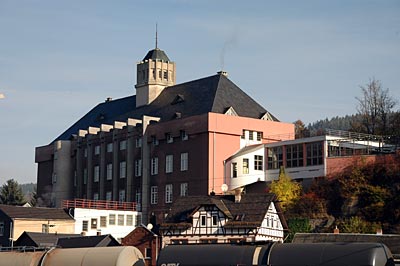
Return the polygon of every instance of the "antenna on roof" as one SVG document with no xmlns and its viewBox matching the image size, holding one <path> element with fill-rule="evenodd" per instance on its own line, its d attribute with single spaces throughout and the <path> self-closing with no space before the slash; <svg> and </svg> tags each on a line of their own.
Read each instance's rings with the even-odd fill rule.
<svg viewBox="0 0 400 266">
<path fill-rule="evenodd" d="M 158 46 L 158 35 L 157 22 L 156 24 L 156 28 L 155 43 L 155 47 L 157 50 Z"/>
</svg>

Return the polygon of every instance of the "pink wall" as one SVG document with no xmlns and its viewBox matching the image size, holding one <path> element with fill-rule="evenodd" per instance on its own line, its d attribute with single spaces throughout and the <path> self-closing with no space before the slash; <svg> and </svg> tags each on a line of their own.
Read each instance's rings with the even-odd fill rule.
<svg viewBox="0 0 400 266">
<path fill-rule="evenodd" d="M 224 115 L 223 114 L 209 113 L 208 116 L 208 130 L 209 144 L 208 149 L 209 167 L 208 171 L 209 181 L 209 193 L 213 191 L 216 193 L 222 193 L 221 186 L 224 182 L 224 161 L 240 149 L 240 138 L 243 129 L 263 132 L 263 143 L 272 141 L 264 138 L 273 135 L 279 135 L 286 140 L 289 139 L 294 138 L 294 124 L 288 123 L 276 122 L 250 118 Z"/>
</svg>

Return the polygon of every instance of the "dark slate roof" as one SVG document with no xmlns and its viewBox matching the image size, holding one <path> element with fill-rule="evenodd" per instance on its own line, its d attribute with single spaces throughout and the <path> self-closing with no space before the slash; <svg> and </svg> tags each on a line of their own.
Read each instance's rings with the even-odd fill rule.
<svg viewBox="0 0 400 266">
<path fill-rule="evenodd" d="M 26 207 L 6 205 L 0 205 L 0 211 L 4 213 L 11 218 L 35 219 L 40 220 L 40 219 L 53 220 L 73 220 L 73 218 L 66 213 L 64 209 L 56 208 L 33 207 Z"/>
<path fill-rule="evenodd" d="M 284 228 L 287 228 L 285 220 L 280 211 L 280 208 L 275 195 L 271 193 L 265 193 L 261 194 L 243 194 L 240 203 L 235 203 L 235 196 L 195 196 L 181 197 L 174 202 L 168 215 L 165 220 L 165 223 L 161 225 L 161 229 L 164 229 L 181 224 L 185 227 L 191 226 L 192 220 L 192 216 L 200 207 L 213 205 L 223 212 L 229 219 L 228 223 L 224 226 L 229 227 L 237 227 L 260 226 L 270 205 L 273 201 L 279 213 Z"/>
<path fill-rule="evenodd" d="M 384 234 L 380 235 L 376 234 L 360 234 L 342 233 L 338 234 L 328 233 L 296 233 L 292 242 L 293 243 L 312 243 L 335 242 L 339 242 L 343 243 L 350 242 L 369 242 L 382 243 L 386 245 L 390 249 L 393 254 L 400 254 L 400 235 Z"/>
<path fill-rule="evenodd" d="M 132 96 L 100 103 L 58 137 L 56 140 L 68 140 L 72 135 L 76 135 L 79 129 L 86 129 L 90 126 L 98 127 L 102 124 L 113 124 L 114 121 L 126 121 L 128 118 L 141 119 L 143 115 L 160 117 L 162 122 L 175 119 L 178 112 L 181 118 L 204 114 L 211 112 L 216 113 L 224 113 L 229 107 L 233 107 L 236 112 L 239 116 L 260 119 L 267 111 L 245 93 L 224 75 L 218 74 L 212 76 L 168 87 L 150 104 L 136 108 L 136 96 Z M 278 121 L 274 116 L 273 120 Z"/>
<path fill-rule="evenodd" d="M 146 54 L 146 55 L 143 60 L 143 61 L 151 59 L 154 60 L 161 60 L 167 62 L 169 62 L 170 61 L 168 57 L 164 51 L 158 48 L 151 50 Z"/>
<path fill-rule="evenodd" d="M 94 247 L 99 247 L 116 246 L 120 246 L 120 245 L 116 239 L 112 236 L 108 234 L 107 235 L 91 236 L 86 236 L 67 238 L 59 238 L 57 244 L 57 246 L 59 246 L 63 248 L 73 248 Z"/>
<path fill-rule="evenodd" d="M 29 246 L 42 247 L 55 246 L 59 238 L 74 237 L 78 237 L 81 235 L 77 234 L 61 234 L 32 232 L 26 232 L 26 231 L 15 241 L 15 246 Z"/>
</svg>

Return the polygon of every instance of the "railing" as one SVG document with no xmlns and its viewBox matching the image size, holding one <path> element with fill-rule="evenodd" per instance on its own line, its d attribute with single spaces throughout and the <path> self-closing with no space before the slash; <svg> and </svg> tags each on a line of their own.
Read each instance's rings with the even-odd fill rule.
<svg viewBox="0 0 400 266">
<path fill-rule="evenodd" d="M 64 200 L 62 204 L 63 208 L 80 208 L 93 209 L 114 210 L 120 210 L 135 211 L 137 210 L 137 206 L 136 202 L 123 202 L 115 201 L 97 200 L 79 199 L 76 199 L 72 200 Z"/>
</svg>

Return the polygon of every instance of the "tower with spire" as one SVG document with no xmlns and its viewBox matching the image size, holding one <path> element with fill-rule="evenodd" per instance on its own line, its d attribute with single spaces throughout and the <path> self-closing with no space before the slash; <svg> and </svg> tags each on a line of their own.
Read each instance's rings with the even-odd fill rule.
<svg viewBox="0 0 400 266">
<path fill-rule="evenodd" d="M 164 51 L 158 48 L 158 44 L 157 27 L 156 29 L 156 34 L 155 49 L 149 51 L 142 61 L 137 64 L 137 84 L 135 85 L 136 91 L 136 107 L 147 105 L 154 101 L 166 86 L 172 86 L 176 84 L 176 64 L 170 60 Z"/>
</svg>

